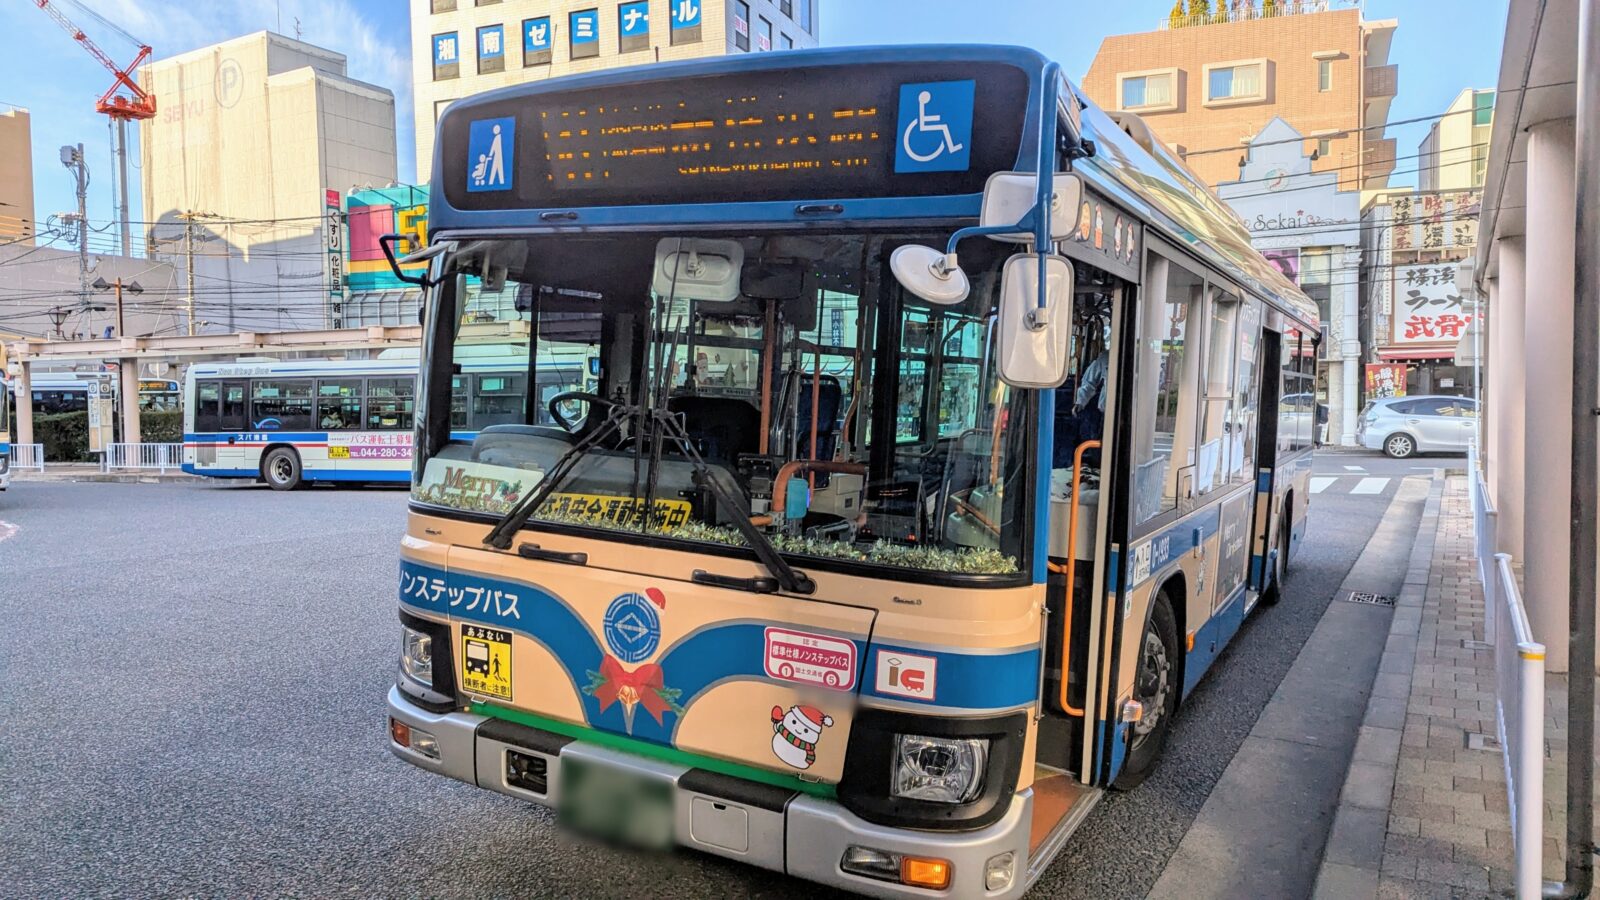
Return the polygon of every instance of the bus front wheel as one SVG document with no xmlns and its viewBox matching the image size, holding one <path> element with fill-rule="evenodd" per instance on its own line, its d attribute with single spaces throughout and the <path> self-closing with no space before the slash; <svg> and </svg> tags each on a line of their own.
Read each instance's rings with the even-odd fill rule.
<svg viewBox="0 0 1600 900">
<path fill-rule="evenodd" d="M 1132 789 L 1144 781 L 1153 770 L 1163 751 L 1178 704 L 1180 691 L 1178 645 L 1176 621 L 1167 592 L 1164 588 L 1156 595 L 1155 606 L 1140 643 L 1140 660 L 1135 674 L 1134 697 L 1144 706 L 1141 720 L 1130 727 L 1128 756 L 1113 786 L 1120 790 Z"/>
<path fill-rule="evenodd" d="M 302 465 L 300 457 L 293 449 L 281 447 L 270 451 L 264 459 L 262 465 L 263 478 L 273 490 L 284 491 L 295 490 L 302 485 Z"/>
</svg>

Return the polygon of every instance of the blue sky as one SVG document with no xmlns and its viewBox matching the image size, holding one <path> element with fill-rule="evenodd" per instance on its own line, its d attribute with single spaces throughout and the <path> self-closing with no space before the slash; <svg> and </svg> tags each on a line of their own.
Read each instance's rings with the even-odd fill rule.
<svg viewBox="0 0 1600 900">
<path fill-rule="evenodd" d="M 407 0 L 81 0 L 88 6 L 154 46 L 160 57 L 265 28 L 293 35 L 298 17 L 304 39 L 347 54 L 353 77 L 391 88 L 397 95 L 401 179 L 414 175 Z M 1127 0 L 1105 3 L 1082 0 L 820 0 L 821 40 L 830 45 L 964 41 L 1030 45 L 1063 62 L 1071 77 L 1082 77 L 1105 35 L 1153 29 L 1170 8 L 1170 0 Z M 33 116 L 34 174 L 38 219 L 75 207 L 72 180 L 56 158 L 61 144 L 84 142 L 91 168 L 90 220 L 99 224 L 113 219 L 110 141 L 105 119 L 92 111 L 94 102 L 110 82 L 110 76 L 31 3 L 10 2 L 3 16 L 11 53 L 0 54 L 0 103 L 28 107 Z M 1440 15 L 1440 0 L 1365 0 L 1366 18 L 1399 20 L 1390 61 L 1400 65 L 1400 92 L 1391 109 L 1391 121 L 1440 113 L 1462 88 L 1494 85 L 1508 0 L 1465 0 L 1450 4 L 1452 15 Z M 136 51 L 123 39 L 84 16 L 78 23 L 119 62 Z M 1402 156 L 1412 154 L 1428 128 L 1425 124 L 1390 129 Z M 1410 160 L 1400 161 L 1395 183 L 1414 182 Z M 133 219 L 140 217 L 135 168 Z"/>
</svg>

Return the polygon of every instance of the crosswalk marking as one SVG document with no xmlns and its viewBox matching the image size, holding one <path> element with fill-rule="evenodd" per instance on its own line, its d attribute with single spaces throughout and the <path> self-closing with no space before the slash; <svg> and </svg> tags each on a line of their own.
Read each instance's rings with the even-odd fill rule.
<svg viewBox="0 0 1600 900">
<path fill-rule="evenodd" d="M 1354 494 L 1380 494 L 1385 490 L 1391 479 L 1387 478 L 1368 477 L 1362 479 L 1349 493 Z"/>
<path fill-rule="evenodd" d="M 1344 465 L 1344 470 L 1351 472 L 1366 472 L 1365 468 L 1361 466 L 1351 465 Z"/>
<path fill-rule="evenodd" d="M 1323 492 L 1330 486 L 1338 481 L 1338 476 L 1313 476 L 1310 480 L 1310 490 L 1312 494 L 1317 494 Z"/>
</svg>

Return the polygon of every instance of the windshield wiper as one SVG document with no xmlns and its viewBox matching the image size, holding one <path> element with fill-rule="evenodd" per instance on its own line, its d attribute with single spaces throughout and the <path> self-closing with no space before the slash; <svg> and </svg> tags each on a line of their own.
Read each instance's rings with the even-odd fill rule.
<svg viewBox="0 0 1600 900">
<path fill-rule="evenodd" d="M 510 550 L 514 537 L 561 483 L 565 481 L 582 456 L 600 442 L 621 429 L 627 414 L 627 409 L 613 405 L 604 424 L 577 442 L 560 456 L 550 468 L 534 491 L 527 495 L 500 519 L 484 540 L 485 544 L 501 550 Z"/>
<path fill-rule="evenodd" d="M 751 522 L 748 508 L 741 508 L 703 459 L 677 416 L 663 410 L 649 410 L 649 418 L 653 425 L 652 437 L 658 443 L 664 435 L 672 440 L 691 462 L 697 486 L 710 489 L 718 504 L 762 563 L 775 578 L 782 589 L 790 593 L 813 594 L 816 587 L 812 579 L 790 566 L 770 540 Z"/>
</svg>

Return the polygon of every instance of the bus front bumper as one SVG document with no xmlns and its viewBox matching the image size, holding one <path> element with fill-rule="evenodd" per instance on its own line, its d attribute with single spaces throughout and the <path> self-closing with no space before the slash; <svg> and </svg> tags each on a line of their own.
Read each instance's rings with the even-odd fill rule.
<svg viewBox="0 0 1600 900">
<path fill-rule="evenodd" d="M 554 809 L 561 807 L 561 763 L 580 758 L 587 767 L 617 771 L 671 785 L 673 800 L 673 840 L 676 844 L 869 896 L 896 898 L 960 897 L 1019 898 L 1027 889 L 1029 837 L 1033 798 L 1031 788 L 1019 791 L 1003 818 L 984 829 L 968 832 L 933 832 L 883 826 L 864 821 L 836 802 L 575 740 L 522 725 L 462 712 L 432 713 L 413 705 L 396 686 L 388 694 L 388 717 L 428 736 L 423 745 L 438 755 L 430 755 L 396 742 L 392 724 L 388 744 L 394 755 L 427 770 Z M 949 887 L 936 891 L 844 872 L 839 864 L 850 847 L 950 862 Z M 543 762 L 544 791 L 538 792 L 513 785 L 507 770 L 513 753 L 520 763 L 531 758 Z M 986 881 L 991 863 L 1002 865 L 1010 854 L 1010 882 L 990 890 Z"/>
</svg>

